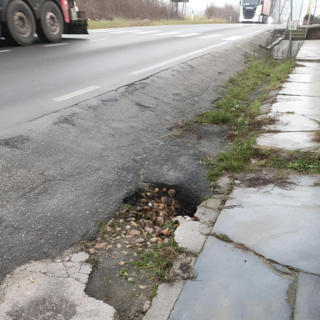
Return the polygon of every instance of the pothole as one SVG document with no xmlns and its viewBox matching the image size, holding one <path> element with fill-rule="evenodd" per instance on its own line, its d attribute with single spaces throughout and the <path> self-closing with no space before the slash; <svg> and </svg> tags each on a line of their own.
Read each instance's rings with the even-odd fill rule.
<svg viewBox="0 0 320 320">
<path fill-rule="evenodd" d="M 86 293 L 93 298 L 103 301 L 116 309 L 118 319 L 142 319 L 152 299 L 157 293 L 158 284 L 171 281 L 169 274 L 174 261 L 184 250 L 178 246 L 174 240 L 174 233 L 179 224 L 177 217 L 182 215 L 193 219 L 200 200 L 195 199 L 188 194 L 187 190 L 178 186 L 170 186 L 162 184 L 148 186 L 147 190 L 134 190 L 132 194 L 125 198 L 123 206 L 120 211 L 116 213 L 110 221 L 103 221 L 99 223 L 100 232 L 97 240 L 83 243 L 83 249 L 90 253 L 90 261 L 94 267 L 86 288 Z M 189 273 L 191 266 L 185 265 L 185 272 Z"/>
</svg>

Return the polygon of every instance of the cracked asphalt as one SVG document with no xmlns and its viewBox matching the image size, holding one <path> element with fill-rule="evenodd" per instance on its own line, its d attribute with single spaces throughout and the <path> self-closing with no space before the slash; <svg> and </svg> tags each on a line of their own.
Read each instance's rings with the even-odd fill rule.
<svg viewBox="0 0 320 320">
<path fill-rule="evenodd" d="M 244 67 L 244 52 L 235 46 L 226 50 L 220 50 L 169 69 L 143 80 L 76 105 L 2 132 L 0 139 L 0 283 L 14 268 L 27 262 L 53 258 L 85 237 L 94 238 L 97 234 L 96 222 L 111 216 L 119 207 L 124 199 L 143 184 L 163 184 L 175 187 L 186 202 L 193 206 L 198 205 L 205 196 L 210 194 L 210 184 L 205 178 L 206 168 L 199 162 L 204 155 L 214 157 L 227 147 L 227 142 L 224 138 L 227 128 L 219 126 L 192 126 L 194 133 L 185 132 L 180 139 L 173 135 L 177 123 L 188 119 L 211 108 L 212 102 L 221 96 L 221 85 L 231 76 Z M 246 41 L 259 42 L 255 39 Z"/>
</svg>

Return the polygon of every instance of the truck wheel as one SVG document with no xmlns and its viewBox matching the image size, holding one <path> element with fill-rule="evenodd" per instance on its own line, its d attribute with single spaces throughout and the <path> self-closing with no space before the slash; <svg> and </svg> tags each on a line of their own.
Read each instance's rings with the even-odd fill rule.
<svg viewBox="0 0 320 320">
<path fill-rule="evenodd" d="M 12 41 L 19 45 L 24 46 L 32 44 L 34 40 L 35 28 L 35 20 L 32 12 L 28 6 L 22 1 L 18 0 L 13 0 L 10 4 L 8 8 L 7 15 L 7 29 L 6 36 L 7 40 Z"/>
<path fill-rule="evenodd" d="M 63 31 L 63 20 L 61 12 L 56 4 L 51 1 L 47 1 L 43 6 L 41 11 L 40 20 L 37 25 L 37 32 L 38 36 L 42 41 L 47 42 L 60 42 Z"/>
</svg>

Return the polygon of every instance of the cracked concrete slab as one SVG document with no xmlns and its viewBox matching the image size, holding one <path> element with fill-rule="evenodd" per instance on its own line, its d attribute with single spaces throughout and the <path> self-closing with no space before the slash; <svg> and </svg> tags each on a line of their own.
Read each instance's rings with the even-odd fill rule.
<svg viewBox="0 0 320 320">
<path fill-rule="evenodd" d="M 232 193 L 225 206 L 236 206 L 222 211 L 214 227 L 212 232 L 225 234 L 234 241 L 241 243 L 258 253 L 281 264 L 286 265 L 315 274 L 320 274 L 320 262 L 318 254 L 320 250 L 320 201 L 319 197 L 320 187 L 314 187 L 314 183 L 319 180 L 319 176 L 295 176 L 289 180 L 297 185 L 289 185 L 288 191 L 272 185 L 254 188 L 236 187 Z"/>
<path fill-rule="evenodd" d="M 315 135 L 313 132 L 282 132 L 280 133 L 267 133 L 259 135 L 256 141 L 256 148 L 273 148 L 286 150 L 291 151 L 296 150 L 307 151 L 320 152 L 320 142 L 314 141 Z"/>
<path fill-rule="evenodd" d="M 299 114 L 315 116 L 320 116 L 320 110 L 319 106 L 320 102 L 320 98 L 318 97 L 296 96 L 298 95 L 292 96 L 278 95 L 275 102 L 271 108 L 271 112 L 281 112 L 286 113 L 284 112 Z"/>
<path fill-rule="evenodd" d="M 0 320 L 41 320 L 45 319 L 56 320 L 85 320 L 89 319 L 98 320 L 112 320 L 116 311 L 110 306 L 102 302 L 89 297 L 84 292 L 92 266 L 84 262 L 90 257 L 85 252 L 72 255 L 67 255 L 64 259 L 55 261 L 46 260 L 28 264 L 18 268 L 4 281 L 0 287 Z M 73 272 L 76 270 L 80 271 L 77 273 Z"/>
<path fill-rule="evenodd" d="M 296 57 L 297 61 L 320 61 L 320 40 L 305 40 L 302 47 L 298 53 Z"/>
<path fill-rule="evenodd" d="M 234 248 L 232 244 L 226 243 L 213 237 L 209 237 L 200 256 L 195 264 L 195 268 L 199 275 L 196 281 L 187 281 L 170 315 L 169 320 L 178 320 L 183 319 L 188 320 L 201 319 L 205 320 L 216 319 L 230 320 L 241 319 L 278 320 L 290 320 L 292 310 L 287 300 L 288 298 L 287 293 L 293 283 L 293 279 L 282 277 L 275 273 L 257 257 L 251 253 Z"/>
<path fill-rule="evenodd" d="M 311 83 L 302 83 L 288 82 L 283 84 L 282 91 L 281 89 L 280 94 L 285 95 L 303 96 L 316 97 L 320 97 L 320 93 L 318 89 L 319 87 L 319 82 Z"/>
<path fill-rule="evenodd" d="M 311 274 L 299 273 L 297 284 L 297 289 L 295 306 L 294 319 L 297 320 L 318 320 L 320 316 L 320 277 Z"/>
<path fill-rule="evenodd" d="M 261 129 L 266 130 L 272 130 L 285 132 L 304 131 L 316 131 L 320 129 L 319 123 L 315 120 L 313 120 L 306 116 L 299 114 L 277 113 L 269 113 L 268 116 L 277 120 L 274 124 L 265 126 Z"/>
<path fill-rule="evenodd" d="M 206 238 L 211 229 L 207 225 L 197 221 L 189 221 L 184 223 L 177 228 L 174 239 L 178 245 L 192 252 L 199 253 L 201 250 L 206 240 Z"/>
</svg>

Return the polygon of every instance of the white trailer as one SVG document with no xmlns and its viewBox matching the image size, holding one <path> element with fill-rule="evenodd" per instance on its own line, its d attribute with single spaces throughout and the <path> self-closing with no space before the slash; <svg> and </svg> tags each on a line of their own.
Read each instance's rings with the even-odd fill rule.
<svg viewBox="0 0 320 320">
<path fill-rule="evenodd" d="M 239 21 L 242 23 L 267 23 L 268 21 L 268 17 L 270 13 L 271 4 L 271 0 L 240 0 L 240 5 L 241 7 L 240 12 L 240 16 Z"/>
</svg>

